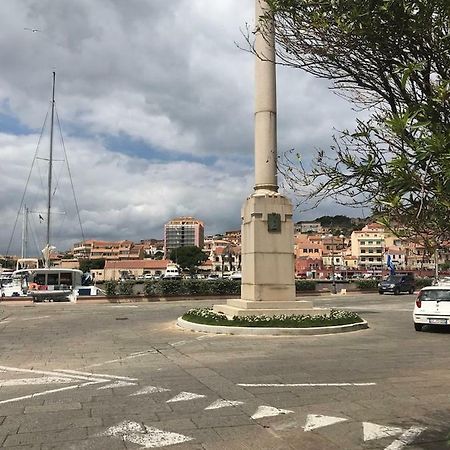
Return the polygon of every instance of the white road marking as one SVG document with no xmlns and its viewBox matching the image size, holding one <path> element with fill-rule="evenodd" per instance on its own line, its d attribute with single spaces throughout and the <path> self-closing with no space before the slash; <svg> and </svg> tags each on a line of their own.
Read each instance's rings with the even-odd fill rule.
<svg viewBox="0 0 450 450">
<path fill-rule="evenodd" d="M 186 341 L 182 340 L 184 341 L 179 341 L 174 343 L 168 344 L 175 347 L 184 345 L 189 342 L 187 341 Z"/>
<path fill-rule="evenodd" d="M 395 427 L 391 427 L 379 425 L 372 423 L 367 422 L 363 422 L 363 429 L 364 441 L 379 439 L 386 437 L 396 436 L 406 431 L 401 428 Z"/>
<path fill-rule="evenodd" d="M 417 427 L 413 426 L 407 430 L 396 440 L 387 447 L 386 446 L 385 450 L 400 450 L 413 442 L 415 438 L 419 436 L 427 428 L 423 427 Z"/>
<path fill-rule="evenodd" d="M 372 382 L 370 383 L 286 383 L 288 384 L 268 383 L 264 384 L 264 383 L 259 384 L 247 383 L 239 383 L 236 385 L 243 387 L 330 387 L 353 386 L 358 387 L 369 386 L 373 386 L 377 384 Z"/>
<path fill-rule="evenodd" d="M 219 408 L 238 406 L 243 404 L 245 403 L 241 401 L 237 401 L 225 400 L 219 399 L 211 404 L 207 407 L 204 409 L 206 410 L 221 409 Z"/>
<path fill-rule="evenodd" d="M 109 384 L 103 386 L 98 388 L 97 390 L 100 390 L 114 388 L 118 388 L 131 386 L 135 386 L 138 384 L 136 383 L 129 382 L 123 381 L 116 381 L 116 382 Z"/>
<path fill-rule="evenodd" d="M 114 305 L 110 306 L 110 308 L 138 308 L 138 306 L 134 305 Z"/>
<path fill-rule="evenodd" d="M 76 376 L 65 373 L 61 373 L 56 371 L 46 371 L 34 369 L 26 369 L 4 366 L 0 366 L 0 369 L 13 372 L 18 372 L 38 374 L 53 376 L 60 376 L 64 378 L 70 378 L 78 381 L 82 380 L 98 382 L 108 382 L 111 380 L 90 376 L 92 377 L 88 377 L 79 375 Z"/>
<path fill-rule="evenodd" d="M 120 362 L 130 359 L 151 354 L 155 354 L 158 352 L 157 351 L 153 349 L 147 351 L 139 352 L 131 354 L 122 358 L 114 359 L 115 360 L 110 360 L 100 363 L 93 364 L 88 366 L 86 366 L 86 368 L 99 367 L 104 365 L 113 363 Z"/>
<path fill-rule="evenodd" d="M 349 420 L 346 418 L 328 416 L 311 414 L 307 416 L 306 423 L 304 429 L 305 433 L 313 430 L 331 425 Z"/>
<path fill-rule="evenodd" d="M 176 433 L 163 431 L 159 429 L 130 421 L 125 421 L 106 430 L 102 435 L 109 436 L 119 437 L 128 442 L 139 445 L 145 448 L 158 448 L 182 443 L 194 440 L 191 437 Z"/>
<path fill-rule="evenodd" d="M 266 406 L 263 405 L 258 407 L 257 411 L 251 416 L 251 419 L 258 419 L 266 417 L 272 417 L 280 415 L 285 414 L 293 413 L 294 411 L 282 409 L 274 408 L 276 407 Z"/>
<path fill-rule="evenodd" d="M 1 401 L 0 400 L 0 404 L 4 404 L 14 402 L 46 395 L 53 393 L 69 390 L 71 390 L 86 386 L 91 384 L 95 384 L 98 382 L 88 382 L 82 384 L 76 385 L 55 389 L 45 391 L 28 395 L 18 397 Z"/>
<path fill-rule="evenodd" d="M 137 378 L 133 378 L 122 376 L 103 374 L 101 374 L 86 372 L 72 370 L 58 369 L 59 373 L 60 372 L 77 375 L 83 375 L 99 377 L 116 379 L 130 381 L 136 381 L 139 379 Z"/>
<path fill-rule="evenodd" d="M 28 378 L 4 380 L 0 380 L 0 387 L 15 386 L 35 385 L 52 384 L 66 384 L 73 383 L 74 380 L 70 378 L 64 378 L 55 376 L 55 377 Z"/>
<path fill-rule="evenodd" d="M 18 320 L 26 321 L 33 320 L 37 320 L 41 319 L 50 318 L 50 316 L 36 316 L 38 317 L 24 318 Z"/>
<path fill-rule="evenodd" d="M 156 386 L 148 386 L 132 394 L 129 395 L 131 396 L 148 395 L 150 394 L 164 392 L 168 392 L 171 390 L 162 387 Z"/>
<path fill-rule="evenodd" d="M 182 392 L 177 395 L 171 399 L 166 402 L 167 403 L 177 402 L 194 400 L 195 399 L 204 398 L 207 396 L 205 395 L 188 392 Z"/>
</svg>

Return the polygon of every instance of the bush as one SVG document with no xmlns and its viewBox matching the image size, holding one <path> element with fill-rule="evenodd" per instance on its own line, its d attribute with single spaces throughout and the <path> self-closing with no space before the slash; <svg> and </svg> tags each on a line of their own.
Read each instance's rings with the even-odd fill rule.
<svg viewBox="0 0 450 450">
<path fill-rule="evenodd" d="M 257 316 L 235 316 L 230 321 L 224 314 L 212 312 L 212 308 L 195 308 L 190 310 L 182 316 L 183 319 L 190 322 L 211 325 L 227 326 L 250 327 L 272 327 L 295 328 L 304 328 L 343 325 L 364 322 L 355 312 L 348 311 L 332 310 L 329 315 L 289 315 L 267 316 L 263 315 Z"/>
<path fill-rule="evenodd" d="M 135 283 L 132 281 L 124 281 L 126 282 L 122 282 L 118 283 L 118 291 L 119 295 L 132 295 L 133 293 L 133 287 Z"/>
<path fill-rule="evenodd" d="M 358 289 L 363 290 L 377 290 L 379 281 L 377 280 L 371 279 L 367 279 L 369 280 L 359 280 L 355 283 Z"/>
<path fill-rule="evenodd" d="M 110 280 L 112 281 L 106 281 L 104 287 L 105 292 L 108 297 L 117 295 L 117 287 L 118 283 L 116 281 Z"/>
<path fill-rule="evenodd" d="M 316 281 L 312 280 L 296 280 L 295 283 L 296 288 L 296 292 L 313 291 L 317 290 L 316 289 Z"/>
<path fill-rule="evenodd" d="M 219 280 L 161 280 L 146 282 L 144 287 L 144 291 L 147 296 L 190 296 L 213 295 L 240 295 L 240 280 L 217 279 Z"/>
<path fill-rule="evenodd" d="M 418 278 L 415 280 L 416 284 L 416 288 L 419 289 L 420 289 L 427 286 L 431 286 L 433 283 L 433 279 L 431 278 Z"/>
</svg>

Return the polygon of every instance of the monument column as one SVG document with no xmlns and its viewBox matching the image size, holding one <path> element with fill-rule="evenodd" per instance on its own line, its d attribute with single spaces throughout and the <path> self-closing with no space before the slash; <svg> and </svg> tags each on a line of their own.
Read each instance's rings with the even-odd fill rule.
<svg viewBox="0 0 450 450">
<path fill-rule="evenodd" d="M 256 4 L 255 120 L 255 179 L 254 192 L 246 200 L 241 211 L 242 221 L 242 280 L 240 300 L 228 300 L 226 305 L 214 305 L 214 311 L 224 313 L 228 316 L 245 315 L 303 314 L 312 312 L 312 303 L 307 301 L 296 301 L 294 269 L 295 260 L 294 253 L 294 233 L 291 202 L 278 192 L 277 177 L 277 112 L 276 89 L 275 38 L 274 22 L 270 15 L 270 9 L 266 0 L 255 0 Z"/>
<path fill-rule="evenodd" d="M 256 19 L 255 50 L 256 55 L 255 62 L 255 107 L 254 130 L 255 162 L 255 191 L 264 191 L 278 192 L 276 164 L 277 160 L 277 109 L 276 86 L 275 43 L 275 36 L 273 22 L 267 15 L 269 9 L 265 0 L 256 0 L 256 9 L 255 13 Z"/>
</svg>

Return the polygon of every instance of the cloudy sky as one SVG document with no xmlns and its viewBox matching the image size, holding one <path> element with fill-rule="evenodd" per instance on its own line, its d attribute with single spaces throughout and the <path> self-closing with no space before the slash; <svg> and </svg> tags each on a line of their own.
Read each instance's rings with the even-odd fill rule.
<svg viewBox="0 0 450 450">
<path fill-rule="evenodd" d="M 40 132 L 50 105 L 52 70 L 57 71 L 56 103 L 86 239 L 134 239 L 162 238 L 164 223 L 176 216 L 191 215 L 204 220 L 207 235 L 240 227 L 240 206 L 253 187 L 253 56 L 237 47 L 236 42 L 246 46 L 240 30 L 254 23 L 254 0 L 234 0 L 2 0 L 0 57 L 2 65 L 0 76 L 0 254 L 5 252 L 11 240 L 11 251 L 17 252 L 20 246 L 21 220 L 19 216 L 14 237 L 12 231 L 36 150 L 37 156 L 24 200 L 30 211 L 29 251 L 35 254 L 45 238 L 45 222 L 39 219 L 39 212 L 45 211 L 48 132 L 44 133 L 38 148 Z M 315 148 L 329 146 L 334 128 L 352 127 L 355 116 L 349 104 L 330 92 L 325 84 L 293 69 L 278 68 L 279 152 L 293 148 L 305 155 L 311 155 Z M 55 132 L 54 202 L 53 241 L 61 251 L 81 238 L 58 128 Z M 306 213 L 296 212 L 296 220 L 337 213 L 333 204 Z"/>
</svg>

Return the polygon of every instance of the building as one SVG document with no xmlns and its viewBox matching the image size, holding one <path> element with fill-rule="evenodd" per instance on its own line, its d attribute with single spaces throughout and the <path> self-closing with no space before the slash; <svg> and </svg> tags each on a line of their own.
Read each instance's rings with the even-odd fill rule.
<svg viewBox="0 0 450 450">
<path fill-rule="evenodd" d="M 204 224 L 203 222 L 192 217 L 181 217 L 170 220 L 164 227 L 164 252 L 165 258 L 169 258 L 172 250 L 178 248 L 188 246 L 196 246 L 202 249 L 204 242 Z"/>
<path fill-rule="evenodd" d="M 132 275 L 136 278 L 143 275 L 148 274 L 155 276 L 163 275 L 170 261 L 166 260 L 135 260 L 121 261 L 107 260 L 105 263 L 105 267 L 103 270 L 93 271 L 96 280 L 99 281 L 118 280 L 122 277 L 127 277 Z"/>
<path fill-rule="evenodd" d="M 73 245 L 73 257 L 79 259 L 94 259 L 117 260 L 139 259 L 143 259 L 144 253 L 144 246 L 141 244 L 135 244 L 130 240 L 113 241 L 87 240 Z"/>
<path fill-rule="evenodd" d="M 298 233 L 322 233 L 324 230 L 321 225 L 320 222 L 308 221 L 300 221 L 295 224 L 295 232 Z"/>
<path fill-rule="evenodd" d="M 374 222 L 363 227 L 361 231 L 354 231 L 351 236 L 351 243 L 352 255 L 357 258 L 359 269 L 375 270 L 380 270 L 385 268 L 385 232 L 384 227 Z"/>
</svg>

